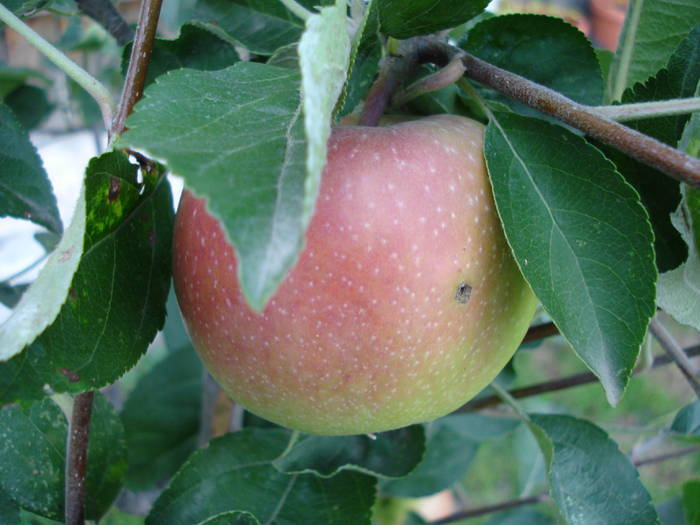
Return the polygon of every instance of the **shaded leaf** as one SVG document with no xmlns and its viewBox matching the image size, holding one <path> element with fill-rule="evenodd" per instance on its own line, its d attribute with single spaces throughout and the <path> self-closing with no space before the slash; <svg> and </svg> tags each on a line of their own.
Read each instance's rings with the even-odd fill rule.
<svg viewBox="0 0 700 525">
<path fill-rule="evenodd" d="M 198 525 L 259 525 L 260 523 L 253 515 L 248 512 L 240 511 L 230 511 L 219 514 L 203 521 Z"/>
<path fill-rule="evenodd" d="M 673 432 L 683 435 L 700 437 L 700 401 L 696 401 L 683 407 L 676 415 L 671 425 L 670 430 Z"/>
<path fill-rule="evenodd" d="M 59 520 L 63 519 L 65 453 L 68 425 L 64 414 L 53 401 L 46 399 L 25 408 L 15 405 L 6 406 L 0 412 L 0 427 L 6 429 L 4 439 L 0 441 L 0 488 L 7 493 L 19 507 L 52 519 Z M 86 506 L 86 518 L 97 519 L 107 510 L 119 491 L 126 469 L 126 450 L 122 428 L 118 417 L 111 406 L 101 394 L 95 393 L 90 429 L 88 452 L 87 492 L 90 496 Z"/>
<path fill-rule="evenodd" d="M 19 302 L 22 296 L 29 286 L 29 284 L 23 284 L 13 285 L 3 282 L 0 285 L 0 303 L 9 308 L 14 308 Z"/>
<path fill-rule="evenodd" d="M 197 19 L 217 25 L 226 36 L 238 42 L 253 53 L 264 55 L 270 55 L 279 48 L 297 41 L 301 36 L 303 29 L 303 22 L 284 7 L 282 3 L 277 0 L 199 0 L 195 15 Z"/>
<path fill-rule="evenodd" d="M 562 334 L 601 381 L 612 405 L 620 399 L 638 355 L 650 317 L 655 313 L 654 286 L 656 275 L 652 243 L 653 236 L 647 215 L 633 189 L 624 181 L 605 157 L 581 138 L 558 126 L 512 114 L 497 113 L 488 126 L 485 139 L 485 154 L 496 203 L 509 242 L 523 274 Z"/>
<path fill-rule="evenodd" d="M 422 460 L 416 468 L 404 478 L 387 481 L 381 484 L 381 493 L 399 497 L 418 497 L 430 495 L 451 486 L 463 476 L 476 453 L 480 441 L 498 437 L 514 429 L 519 423 L 518 419 L 491 417 L 475 414 L 455 414 L 438 419 L 426 425 L 426 438 L 425 453 Z"/>
<path fill-rule="evenodd" d="M 554 453 L 548 464 L 548 472 L 550 483 L 550 492 L 566 522 L 572 525 L 587 525 L 593 523 L 633 523 L 638 525 L 658 524 L 659 520 L 648 493 L 640 481 L 638 473 L 631 461 L 601 429 L 589 422 L 569 416 L 557 415 L 531 414 L 531 421 L 545 431 L 554 446 Z"/>
<path fill-rule="evenodd" d="M 232 43 L 221 38 L 210 31 L 193 23 L 182 25 L 178 38 L 172 40 L 155 39 L 151 59 L 149 60 L 147 76 L 145 86 L 149 85 L 159 76 L 168 71 L 183 68 L 191 68 L 199 70 L 216 70 L 225 68 L 239 61 L 239 57 Z M 126 73 L 132 46 L 131 42 L 125 47 L 122 57 L 122 74 Z"/>
<path fill-rule="evenodd" d="M 0 158 L 3 168 L 0 174 L 0 217 L 8 216 L 30 220 L 56 233 L 62 233 L 62 226 L 55 198 L 49 181 L 40 159 L 26 132 L 8 106 L 0 103 L 0 142 L 3 146 L 0 152 Z"/>
<path fill-rule="evenodd" d="M 39 126 L 49 115 L 53 109 L 53 105 L 49 101 L 45 90 L 33 85 L 22 85 L 10 93 L 5 97 L 4 102 L 13 112 L 24 129 L 30 131 Z"/>
<path fill-rule="evenodd" d="M 354 38 L 350 60 L 349 70 L 342 94 L 336 110 L 336 117 L 340 118 L 352 112 L 360 103 L 364 101 L 371 86 L 374 78 L 377 73 L 382 52 L 381 43 L 379 37 L 378 0 L 370 0 L 364 8 L 363 18 Z"/>
<path fill-rule="evenodd" d="M 0 523 L 7 525 L 20 525 L 20 509 L 7 493 L 0 489 Z"/>
<path fill-rule="evenodd" d="M 488 3 L 488 0 L 375 0 L 378 4 L 380 21 L 382 32 L 393 37 L 403 39 L 418 35 L 428 34 L 441 30 L 456 27 L 482 12 Z"/>
<path fill-rule="evenodd" d="M 136 490 L 148 488 L 173 475 L 186 459 L 196 448 L 200 420 L 202 364 L 191 346 L 185 346 L 171 352 L 148 373 L 141 378 L 125 403 L 121 413 L 129 451 L 129 467 L 127 481 L 129 487 Z"/>
<path fill-rule="evenodd" d="M 173 525 L 199 523 L 223 513 L 234 511 L 248 512 L 261 522 L 283 524 L 312 523 L 345 523 L 370 524 L 370 511 L 374 497 L 374 478 L 348 470 L 328 479 L 322 479 L 312 474 L 287 475 L 274 468 L 273 463 L 286 449 L 290 435 L 286 430 L 248 428 L 241 431 L 212 440 L 207 449 L 195 452 L 155 503 L 146 523 L 150 525 L 164 524 Z"/>
<path fill-rule="evenodd" d="M 489 18 L 476 25 L 469 33 L 466 41 L 460 45 L 463 49 L 488 62 L 539 83 L 583 104 L 596 105 L 602 103 L 603 89 L 601 68 L 591 44 L 582 33 L 562 19 L 536 14 L 514 14 Z M 524 106 L 514 106 L 522 110 Z"/>
<path fill-rule="evenodd" d="M 137 181 L 137 169 L 122 152 L 112 152 L 93 159 L 87 169 L 85 184 L 87 204 L 84 253 L 71 284 L 69 296 L 56 319 L 27 350 L 0 366 L 0 399 L 11 401 L 17 399 L 35 399 L 44 395 L 44 385 L 49 385 L 54 392 L 77 392 L 100 387 L 113 382 L 136 363 L 163 324 L 170 279 L 170 267 L 173 212 L 169 185 L 157 169 L 144 173 L 143 187 Z M 26 292 L 16 312 L 33 291 L 35 285 Z M 62 253 L 60 244 L 52 256 Z"/>
<path fill-rule="evenodd" d="M 612 100 L 619 100 L 624 90 L 639 82 L 644 82 L 663 67 L 678 45 L 687 35 L 692 28 L 700 22 L 700 4 L 695 0 L 647 0 L 632 2 L 623 27 L 609 77 L 609 95 Z"/>
<path fill-rule="evenodd" d="M 297 72 L 262 64 L 240 62 L 229 68 L 214 72 L 183 70 L 168 73 L 149 89 L 127 122 L 129 129 L 120 141 L 121 145 L 144 150 L 154 158 L 164 159 L 172 171 L 184 177 L 186 184 L 197 196 L 206 198 L 208 210 L 219 220 L 237 251 L 239 277 L 246 299 L 254 309 L 261 310 L 296 261 L 303 242 L 304 226 L 315 194 L 308 194 L 306 189 L 305 146 L 299 96 L 299 78 Z"/>
<path fill-rule="evenodd" d="M 333 476 L 342 470 L 349 469 L 385 477 L 402 477 L 414 469 L 423 456 L 425 445 L 425 437 L 423 427 L 419 425 L 414 425 L 400 429 L 379 433 L 373 438 L 366 435 L 343 436 L 337 437 L 303 435 L 289 453 L 274 464 L 282 472 L 293 473 L 312 472 L 325 477 Z"/>
</svg>

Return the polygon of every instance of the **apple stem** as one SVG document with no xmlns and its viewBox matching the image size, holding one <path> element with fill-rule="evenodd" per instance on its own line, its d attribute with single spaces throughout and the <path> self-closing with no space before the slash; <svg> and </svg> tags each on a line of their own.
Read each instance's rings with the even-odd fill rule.
<svg viewBox="0 0 700 525">
<path fill-rule="evenodd" d="M 145 85 L 149 62 L 151 56 L 158 23 L 162 0 L 143 0 L 140 9 L 138 23 L 132 47 L 124 84 L 116 115 L 112 123 L 110 134 L 112 139 L 122 133 L 125 129 L 125 122 L 137 101 L 141 98 Z"/>
<path fill-rule="evenodd" d="M 85 523 L 86 482 L 88 444 L 89 438 L 89 427 L 93 405 L 94 391 L 77 394 L 74 398 L 72 413 L 69 421 L 65 473 L 65 511 L 64 515 L 66 525 L 81 525 Z"/>
<path fill-rule="evenodd" d="M 419 58 L 420 52 L 417 46 L 421 41 L 416 38 L 398 41 L 391 38 L 388 43 L 389 53 L 383 58 L 378 76 L 369 91 L 364 103 L 363 109 L 358 124 L 365 126 L 377 126 L 381 117 L 389 104 L 393 95 L 405 79 L 418 68 L 421 62 Z"/>
<path fill-rule="evenodd" d="M 391 100 L 392 107 L 400 107 L 418 96 L 441 89 L 457 82 L 465 74 L 465 68 L 460 57 L 456 55 L 445 67 L 434 73 L 418 80 L 403 90 L 398 92 Z"/>
</svg>

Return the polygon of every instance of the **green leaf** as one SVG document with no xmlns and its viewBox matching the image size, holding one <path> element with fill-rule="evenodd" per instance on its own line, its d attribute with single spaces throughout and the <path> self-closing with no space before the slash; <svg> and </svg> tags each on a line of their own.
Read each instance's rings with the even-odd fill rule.
<svg viewBox="0 0 700 525">
<path fill-rule="evenodd" d="M 382 47 L 379 37 L 378 0 L 370 0 L 364 8 L 362 20 L 353 41 L 348 75 L 337 108 L 336 117 L 340 118 L 352 112 L 359 104 L 365 100 L 379 67 L 379 61 L 382 55 Z"/>
<path fill-rule="evenodd" d="M 149 89 L 127 122 L 129 129 L 120 141 L 121 145 L 144 150 L 154 158 L 164 159 L 172 171 L 184 177 L 187 187 L 200 197 L 206 197 L 208 210 L 220 221 L 238 256 L 241 285 L 247 300 L 254 309 L 260 311 L 296 261 L 302 247 L 305 223 L 315 194 L 307 194 L 305 159 L 306 152 L 299 95 L 299 77 L 297 72 L 262 64 L 240 62 L 224 70 L 213 72 L 182 70 L 168 73 Z"/>
<path fill-rule="evenodd" d="M 404 39 L 414 36 L 432 33 L 438 31 L 455 27 L 463 23 L 482 12 L 488 3 L 488 0 L 375 0 L 378 4 L 380 21 L 382 32 L 395 38 Z"/>
<path fill-rule="evenodd" d="M 382 477 L 401 477 L 413 470 L 422 458 L 425 446 L 425 437 L 423 427 L 418 424 L 396 430 L 380 433 L 375 436 L 359 435 L 335 437 L 303 435 L 289 453 L 274 463 L 279 470 L 288 473 L 300 473 L 311 472 L 324 477 L 334 476 L 342 470 L 355 470 Z"/>
<path fill-rule="evenodd" d="M 282 47 L 276 50 L 274 54 L 272 54 L 266 63 L 272 66 L 280 67 L 298 71 L 300 69 L 298 51 L 298 43 L 294 43 Z"/>
<path fill-rule="evenodd" d="M 666 63 L 678 45 L 693 27 L 700 22 L 700 4 L 695 0 L 631 0 L 609 77 L 609 95 L 611 100 L 619 100 L 625 90 L 637 83 L 646 81 L 650 76 L 656 74 Z"/>
<path fill-rule="evenodd" d="M 682 503 L 686 519 L 689 525 L 695 525 L 700 523 L 700 479 L 692 480 L 684 483 L 682 491 Z"/>
<path fill-rule="evenodd" d="M 216 24 L 225 35 L 239 43 L 253 53 L 264 55 L 270 55 L 279 48 L 297 41 L 301 36 L 303 29 L 303 22 L 284 7 L 280 0 L 199 0 L 195 15 L 197 19 L 209 23 Z"/>
<path fill-rule="evenodd" d="M 19 507 L 52 519 L 59 520 L 63 519 L 65 453 L 68 425 L 64 414 L 53 401 L 46 399 L 25 408 L 15 405 L 6 406 L 0 412 L 0 428 L 4 428 L 4 436 L 0 443 L 0 489 L 6 492 Z M 126 469 L 126 451 L 122 426 L 118 417 L 109 403 L 101 394 L 95 393 L 89 432 L 87 486 L 86 490 L 90 495 L 86 507 L 86 518 L 97 519 L 107 510 L 119 491 Z"/>
<path fill-rule="evenodd" d="M 173 211 L 169 185 L 156 168 L 149 172 L 143 171 L 144 185 L 137 183 L 137 169 L 122 152 L 112 152 L 93 159 L 86 170 L 85 191 L 87 206 L 83 256 L 71 283 L 69 296 L 55 321 L 22 353 L 0 365 L 0 400 L 36 399 L 44 395 L 44 385 L 49 385 L 54 392 L 77 392 L 100 387 L 113 382 L 136 363 L 163 324 L 165 313 L 165 303 L 169 289 Z M 36 282 L 26 293 L 15 311 L 19 310 L 34 290 Z M 51 257 L 67 257 L 60 245 Z M 31 299 L 39 304 L 43 297 Z"/>
<path fill-rule="evenodd" d="M 432 494 L 449 487 L 463 476 L 477 451 L 480 441 L 496 438 L 514 429 L 520 423 L 517 419 L 493 417 L 476 414 L 457 414 L 444 417 L 427 424 L 426 431 L 426 449 L 421 463 L 407 476 L 401 479 L 385 481 L 381 486 L 382 493 L 398 497 L 420 497 Z"/>
<path fill-rule="evenodd" d="M 71 281 L 78 267 L 83 250 L 83 237 L 85 230 L 85 195 L 81 188 L 71 224 L 63 233 L 61 240 L 55 250 L 50 256 L 36 279 L 22 297 L 10 316 L 0 327 L 0 400 L 4 398 L 3 387 L 7 388 L 5 361 L 17 355 L 54 321 L 67 297 Z"/>
<path fill-rule="evenodd" d="M 17 118 L 21 126 L 26 130 L 32 130 L 37 127 L 40 123 L 46 119 L 53 109 L 53 105 L 49 101 L 45 90 L 38 87 L 30 85 L 22 85 L 10 93 L 5 97 L 4 102 L 13 112 Z"/>
<path fill-rule="evenodd" d="M 0 174 L 0 217 L 8 216 L 30 220 L 56 233 L 62 233 L 62 225 L 51 186 L 41 161 L 27 134 L 8 106 L 0 103 L 0 142 L 3 146 L 0 152 L 0 162 L 3 168 Z"/>
<path fill-rule="evenodd" d="M 640 481 L 638 473 L 631 461 L 601 429 L 589 422 L 569 416 L 557 415 L 531 414 L 531 421 L 546 433 L 554 446 L 554 453 L 548 467 L 551 494 L 566 522 L 571 525 L 588 525 L 592 523 L 633 523 L 637 525 L 658 524 L 659 520 L 648 493 Z"/>
<path fill-rule="evenodd" d="M 494 17 L 481 22 L 469 32 L 467 40 L 460 46 L 465 50 L 490 63 L 508 70 L 561 93 L 570 98 L 584 104 L 596 105 L 601 103 L 603 95 L 602 73 L 597 57 L 590 43 L 582 33 L 562 19 L 533 14 L 513 14 Z"/>
<path fill-rule="evenodd" d="M 344 86 L 350 55 L 350 42 L 348 32 L 346 11 L 347 5 L 345 0 L 336 0 L 336 5 L 321 8 L 320 14 L 309 17 L 298 47 L 300 67 L 302 74 L 302 90 L 305 134 L 307 138 L 305 196 L 302 220 L 305 228 L 310 221 L 320 186 L 321 176 L 326 163 L 327 142 L 331 132 L 332 113 Z"/>
<path fill-rule="evenodd" d="M 128 486 L 136 491 L 146 489 L 173 475 L 191 453 L 196 449 L 200 415 L 202 372 L 202 365 L 191 346 L 185 346 L 169 354 L 148 373 L 141 378 L 125 403 L 121 415 L 129 451 Z"/>
<path fill-rule="evenodd" d="M 671 220 L 674 226 L 680 233 L 688 248 L 688 257 L 687 261 L 674 270 L 662 274 L 659 279 L 658 292 L 658 305 L 679 322 L 700 329 L 700 190 L 685 185 L 682 189 L 683 196 L 680 206 L 672 216 Z M 681 142 L 681 147 L 689 154 L 695 156 L 700 155 L 700 112 L 695 112 L 686 126 Z M 695 94 L 700 96 L 700 82 Z"/>
<path fill-rule="evenodd" d="M 625 91 L 621 101 L 626 104 L 693 97 L 700 81 L 700 24 L 681 42 L 663 69 L 644 83 L 640 83 Z M 685 126 L 690 118 L 689 114 L 635 120 L 627 124 L 637 130 L 658 139 L 667 144 L 675 147 L 681 138 Z"/>
<path fill-rule="evenodd" d="M 694 436 L 700 437 L 700 401 L 696 401 L 685 406 L 678 412 L 673 421 L 670 428 L 671 431 L 681 435 Z"/>
<path fill-rule="evenodd" d="M 322 479 L 312 474 L 285 474 L 274 468 L 273 463 L 287 448 L 290 436 L 286 430 L 249 428 L 212 440 L 207 449 L 195 452 L 155 503 L 146 523 L 150 525 L 166 524 L 173 525 L 199 523 L 222 513 L 233 511 L 249 512 L 261 522 L 278 524 L 317 523 L 331 524 L 338 523 L 369 524 L 371 507 L 374 499 L 375 481 L 371 476 L 349 471 L 342 472 L 329 479 Z"/>
<path fill-rule="evenodd" d="M 605 157 L 582 138 L 558 126 L 512 114 L 497 113 L 488 126 L 485 139 L 485 153 L 496 204 L 509 242 L 522 272 L 545 309 L 577 353 L 602 382 L 610 403 L 616 404 L 622 395 L 639 352 L 649 320 L 655 311 L 655 290 L 656 270 L 654 265 L 653 236 L 647 215 L 636 193 L 621 177 Z"/>
<path fill-rule="evenodd" d="M 156 39 L 154 43 L 152 55 L 149 61 L 146 82 L 146 86 L 150 85 L 156 78 L 168 71 L 183 68 L 190 68 L 200 70 L 216 70 L 225 68 L 239 61 L 239 57 L 232 43 L 223 39 L 205 28 L 190 22 L 182 26 L 178 37 L 174 40 Z M 126 73 L 132 46 L 132 42 L 125 47 L 122 57 L 122 73 Z"/>
</svg>

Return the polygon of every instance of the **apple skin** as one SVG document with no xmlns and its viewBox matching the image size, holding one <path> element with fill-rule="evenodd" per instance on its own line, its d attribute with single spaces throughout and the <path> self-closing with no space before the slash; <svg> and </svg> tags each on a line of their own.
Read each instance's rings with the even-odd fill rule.
<svg viewBox="0 0 700 525">
<path fill-rule="evenodd" d="M 489 384 L 517 349 L 533 316 L 536 301 L 512 257 L 497 216 L 483 159 L 483 125 L 462 117 L 440 115 L 383 127 L 335 127 L 328 145 L 328 157 L 317 205 L 300 259 L 261 314 L 252 311 L 243 298 L 237 278 L 236 256 L 218 222 L 207 213 L 204 201 L 185 191 L 176 218 L 174 248 L 174 281 L 179 304 L 195 348 L 221 388 L 246 409 L 275 423 L 305 432 L 326 435 L 372 433 L 430 420 L 455 410 Z"/>
</svg>

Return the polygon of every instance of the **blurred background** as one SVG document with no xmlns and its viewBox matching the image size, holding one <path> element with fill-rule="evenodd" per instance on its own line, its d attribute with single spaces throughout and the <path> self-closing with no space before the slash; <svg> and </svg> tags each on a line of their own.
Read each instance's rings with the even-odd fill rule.
<svg viewBox="0 0 700 525">
<path fill-rule="evenodd" d="M 0 97 L 19 112 L 49 175 L 64 225 L 70 222 L 84 169 L 89 159 L 105 149 L 106 139 L 98 108 L 93 101 L 16 34 L 4 27 L 0 31 Z M 601 387 L 596 383 L 522 400 L 526 410 L 567 413 L 593 420 L 611 434 L 625 452 L 640 458 L 672 449 L 673 445 L 662 429 L 668 428 L 678 408 L 693 400 L 693 393 L 676 368 L 669 366 L 652 369 L 633 377 L 623 401 L 615 409 L 608 405 Z M 464 478 L 451 489 L 431 498 L 406 502 L 428 519 L 436 519 L 460 509 L 480 506 L 539 493 L 546 485 L 543 461 L 531 436 L 523 427 L 513 433 L 481 446 Z M 58 0 L 52 3 L 52 10 L 75 15 L 59 17 L 38 9 L 26 22 L 116 92 L 120 83 L 121 46 L 99 26 L 86 17 L 79 16 L 73 0 Z M 489 9 L 498 13 L 530 12 L 562 17 L 580 29 L 600 48 L 615 49 L 627 6 L 627 0 L 495 0 Z M 46 250 L 35 236 L 42 229 L 26 221 L 2 218 L 0 224 L 0 322 L 6 318 L 16 297 L 13 291 L 16 285 L 33 281 L 41 266 Z M 548 381 L 585 371 L 585 367 L 560 337 L 552 337 L 543 344 L 532 344 L 519 350 L 502 379 L 509 388 Z M 656 503 L 678 498 L 679 484 L 700 473 L 700 455 L 692 454 L 640 468 L 642 479 Z M 193 8 L 194 0 L 165 0 L 159 35 L 173 39 Z M 697 334 L 667 319 L 666 324 L 684 347 L 698 343 Z M 539 519 L 552 519 L 553 512 L 545 502 L 528 508 L 530 519 L 511 523 L 537 523 Z M 136 0 L 116 2 L 116 6 L 130 25 L 135 22 L 139 4 Z M 146 359 L 156 360 L 162 344 L 158 338 Z M 487 524 L 492 517 L 486 516 L 464 521 L 470 524 Z M 174 177 L 175 203 L 183 185 Z M 650 343 L 647 352 L 660 353 L 654 344 Z M 125 387 L 136 378 L 128 376 L 124 380 Z M 15 68 L 32 68 L 21 73 Z M 32 86 L 51 89 L 32 90 Z"/>
</svg>

